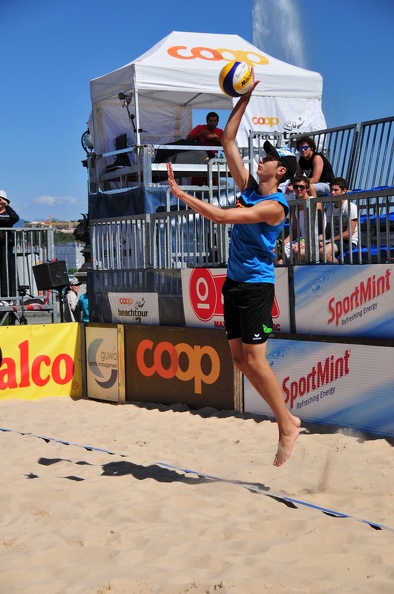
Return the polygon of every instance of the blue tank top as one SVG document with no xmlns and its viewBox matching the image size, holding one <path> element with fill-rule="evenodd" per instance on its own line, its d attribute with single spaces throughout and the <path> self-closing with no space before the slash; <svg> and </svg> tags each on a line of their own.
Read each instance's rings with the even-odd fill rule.
<svg viewBox="0 0 394 594">
<path fill-rule="evenodd" d="M 282 222 L 275 226 L 262 222 L 247 224 L 234 224 L 231 232 L 227 276 L 234 281 L 241 282 L 260 283 L 265 282 L 274 284 L 275 280 L 274 264 L 276 241 L 283 227 L 289 208 L 284 195 L 280 192 L 267 196 L 262 196 L 256 193 L 257 184 L 246 189 L 237 201 L 237 207 L 251 207 L 265 200 L 276 200 L 284 207 L 284 216 Z"/>
</svg>

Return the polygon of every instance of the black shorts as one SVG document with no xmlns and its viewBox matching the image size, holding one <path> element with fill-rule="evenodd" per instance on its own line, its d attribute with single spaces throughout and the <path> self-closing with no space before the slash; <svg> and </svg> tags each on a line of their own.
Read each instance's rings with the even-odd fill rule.
<svg viewBox="0 0 394 594">
<path fill-rule="evenodd" d="M 352 251 L 358 247 L 357 244 L 351 243 L 349 241 L 343 240 L 343 252 L 345 253 L 348 251 Z M 341 251 L 341 240 L 337 240 L 333 242 L 337 249 L 336 254 L 340 253 Z M 327 241 L 330 243 L 330 240 Z"/>
<path fill-rule="evenodd" d="M 252 344 L 265 343 L 272 331 L 273 327 L 272 314 L 275 292 L 274 284 L 268 283 L 252 283 L 236 282 L 226 277 L 222 290 L 224 301 L 224 318 L 227 337 L 229 341 L 236 338 L 241 338 L 243 343 Z"/>
</svg>

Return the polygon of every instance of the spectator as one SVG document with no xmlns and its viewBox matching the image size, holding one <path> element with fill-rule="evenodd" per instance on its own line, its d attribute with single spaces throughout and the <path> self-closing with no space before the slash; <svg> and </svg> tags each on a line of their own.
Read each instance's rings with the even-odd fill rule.
<svg viewBox="0 0 394 594">
<path fill-rule="evenodd" d="M 324 196 L 330 194 L 330 183 L 334 176 L 331 164 L 325 156 L 321 153 L 317 152 L 316 145 L 313 139 L 307 136 L 302 136 L 297 139 L 296 149 L 300 152 L 300 156 L 297 167 L 297 175 L 306 175 L 310 180 L 310 189 L 309 194 L 314 197 L 319 196 Z"/>
<path fill-rule="evenodd" d="M 219 117 L 217 113 L 213 112 L 209 112 L 206 117 L 206 124 L 198 125 L 192 129 L 187 137 L 187 140 L 193 142 L 197 142 L 207 146 L 216 145 L 221 146 L 221 141 L 223 134 L 223 130 L 217 127 L 219 121 Z"/>
<path fill-rule="evenodd" d="M 0 265 L 1 287 L 1 297 L 16 297 L 15 269 L 15 256 L 13 252 L 14 242 L 14 234 L 5 230 L 0 230 Z M 19 221 L 19 216 L 9 205 L 10 203 L 6 191 L 0 189 L 0 228 L 10 228 Z"/>
<path fill-rule="evenodd" d="M 198 125 L 191 130 L 187 138 L 187 141 L 208 146 L 215 145 L 221 146 L 221 141 L 223 134 L 223 130 L 217 127 L 219 116 L 216 112 L 209 112 L 206 117 L 206 124 Z M 199 185 L 208 184 L 208 177 L 192 177 L 191 182 L 192 185 Z M 213 158 L 217 155 L 217 151 L 208 151 L 208 157 Z M 218 178 L 215 177 L 212 181 L 214 186 L 218 184 Z"/>
<path fill-rule="evenodd" d="M 88 289 L 86 286 L 86 292 L 80 295 L 78 299 L 76 310 L 76 316 L 77 320 L 86 323 L 90 321 L 89 306 Z"/>
<path fill-rule="evenodd" d="M 292 260 L 294 254 L 296 263 L 305 262 L 306 257 L 305 232 L 305 213 L 303 204 L 291 205 L 291 214 L 290 218 L 292 227 L 292 244 L 290 241 L 290 235 L 286 237 L 284 242 L 285 253 L 288 260 Z M 291 181 L 297 200 L 306 200 L 310 199 L 309 191 L 310 187 L 310 181 L 308 177 L 304 176 L 295 176 Z M 312 234 L 312 244 L 315 243 L 315 252 L 316 260 L 319 261 L 319 235 L 323 234 L 324 216 L 322 203 L 317 203 L 317 213 L 315 230 Z"/>
<path fill-rule="evenodd" d="M 75 313 L 77 305 L 78 299 L 78 292 L 80 287 L 82 283 L 75 277 L 70 277 L 70 282 L 69 286 L 66 290 L 66 295 L 65 295 L 63 311 L 64 315 L 64 322 L 73 322 L 77 321 L 75 317 Z"/>
<path fill-rule="evenodd" d="M 357 206 L 349 200 L 344 198 L 334 202 L 330 202 L 327 214 L 327 220 L 326 243 L 321 236 L 320 247 L 320 258 L 324 261 L 330 263 L 338 263 L 338 255 L 347 251 L 358 247 L 359 237 L 357 214 Z M 348 183 L 344 178 L 336 177 L 330 182 L 331 196 L 342 196 L 346 194 L 348 190 Z"/>
</svg>

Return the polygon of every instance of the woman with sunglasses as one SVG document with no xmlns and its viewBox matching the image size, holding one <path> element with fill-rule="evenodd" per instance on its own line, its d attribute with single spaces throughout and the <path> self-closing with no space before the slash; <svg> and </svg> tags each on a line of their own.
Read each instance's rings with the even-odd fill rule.
<svg viewBox="0 0 394 594">
<path fill-rule="evenodd" d="M 298 264 L 305 262 L 306 249 L 305 242 L 305 231 L 304 208 L 302 204 L 295 205 L 290 202 L 291 208 L 290 218 L 291 230 L 291 234 L 287 236 L 284 242 L 284 251 L 288 261 Z M 304 176 L 296 176 L 290 181 L 294 189 L 296 200 L 308 200 L 311 196 L 309 195 L 310 187 L 310 181 L 308 177 Z M 317 203 L 317 218 L 315 231 L 312 238 L 315 242 L 315 251 L 316 261 L 319 262 L 319 236 L 323 231 L 323 224 L 325 227 L 325 216 L 322 207 L 322 203 Z"/>
<path fill-rule="evenodd" d="M 330 195 L 330 183 L 335 177 L 331 164 L 323 154 L 317 151 L 316 145 L 312 137 L 302 136 L 297 139 L 296 147 L 300 154 L 300 157 L 297 166 L 297 176 L 304 175 L 308 177 L 310 181 L 310 186 L 309 195 L 314 197 L 319 196 Z"/>
</svg>

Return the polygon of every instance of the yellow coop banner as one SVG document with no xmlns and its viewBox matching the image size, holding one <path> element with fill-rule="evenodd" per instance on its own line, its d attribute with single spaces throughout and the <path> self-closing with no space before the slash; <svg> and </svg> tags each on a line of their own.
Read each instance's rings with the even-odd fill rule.
<svg viewBox="0 0 394 594">
<path fill-rule="evenodd" d="M 47 397 L 59 396 L 82 397 L 81 325 L 77 323 L 62 323 L 64 324 L 9 326 L 0 328 L 0 400 L 15 398 L 15 399 L 34 400 Z"/>
</svg>

